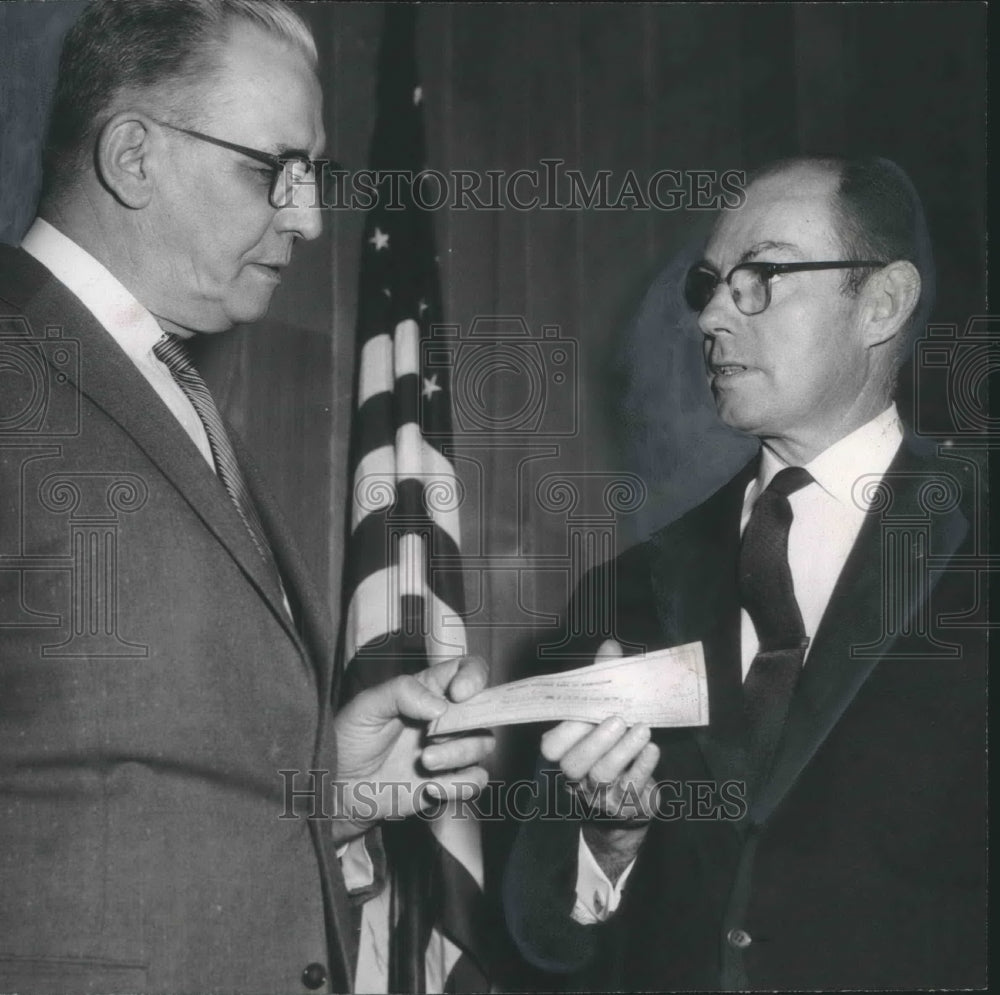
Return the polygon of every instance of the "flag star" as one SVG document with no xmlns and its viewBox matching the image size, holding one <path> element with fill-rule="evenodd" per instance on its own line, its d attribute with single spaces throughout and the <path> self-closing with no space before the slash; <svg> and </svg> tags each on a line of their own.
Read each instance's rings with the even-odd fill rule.
<svg viewBox="0 0 1000 995">
<path fill-rule="evenodd" d="M 372 237 L 368 240 L 370 244 L 374 245 L 376 251 L 380 251 L 389 247 L 390 235 L 387 233 L 382 232 L 380 228 L 376 227 Z"/>
<path fill-rule="evenodd" d="M 430 400 L 436 392 L 443 391 L 443 387 L 437 383 L 437 374 L 433 374 L 430 378 L 424 377 L 422 393 L 425 399 Z"/>
<path fill-rule="evenodd" d="M 423 95 L 423 91 L 421 86 L 416 86 L 413 91 L 413 102 L 414 106 L 418 106 L 422 103 Z"/>
</svg>

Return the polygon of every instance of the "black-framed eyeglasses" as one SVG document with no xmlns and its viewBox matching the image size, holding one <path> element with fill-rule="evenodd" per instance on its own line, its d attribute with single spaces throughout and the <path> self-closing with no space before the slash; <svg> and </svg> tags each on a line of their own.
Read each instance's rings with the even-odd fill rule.
<svg viewBox="0 0 1000 995">
<path fill-rule="evenodd" d="M 339 165 L 325 160 L 312 160 L 305 151 L 292 150 L 279 156 L 224 140 L 198 131 L 177 126 L 154 118 L 157 124 L 193 138 L 237 153 L 270 167 L 271 173 L 268 190 L 269 203 L 276 209 L 287 207 L 291 203 L 295 186 L 312 182 L 323 168 Z"/>
<path fill-rule="evenodd" d="M 685 302 L 694 311 L 699 314 L 707 307 L 720 283 L 726 282 L 736 307 L 745 315 L 750 316 L 760 314 L 769 306 L 771 298 L 771 280 L 779 274 L 833 269 L 880 268 L 888 264 L 875 260 L 847 260 L 843 261 L 824 261 L 793 263 L 747 262 L 736 265 L 723 280 L 715 270 L 703 263 L 694 264 L 687 274 L 684 290 Z"/>
</svg>

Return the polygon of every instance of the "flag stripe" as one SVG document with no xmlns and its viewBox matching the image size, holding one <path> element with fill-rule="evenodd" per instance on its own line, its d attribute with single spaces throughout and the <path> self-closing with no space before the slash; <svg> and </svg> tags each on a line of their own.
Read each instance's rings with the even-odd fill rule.
<svg viewBox="0 0 1000 995">
<path fill-rule="evenodd" d="M 393 383 L 392 350 L 392 337 L 388 334 L 379 334 L 366 341 L 362 349 L 359 368 L 360 374 L 356 403 L 361 407 L 370 398 L 380 393 L 391 394 Z"/>
<path fill-rule="evenodd" d="M 364 453 L 383 445 L 392 445 L 397 430 L 394 420 L 394 411 L 403 408 L 402 399 L 407 398 L 409 404 L 414 406 L 423 388 L 419 387 L 415 377 L 397 379 L 396 384 L 401 384 L 401 390 L 380 391 L 369 396 L 355 414 L 356 428 L 351 428 L 360 452 Z M 423 447 L 447 460 L 447 456 L 443 454 L 444 441 L 435 429 L 433 437 L 422 436 Z M 412 422 L 414 429 L 419 432 L 420 424 Z M 434 376 L 440 376 L 439 370 Z"/>
<path fill-rule="evenodd" d="M 349 660 L 348 669 L 354 666 L 354 658 L 363 648 L 367 648 L 366 659 L 383 655 L 391 657 L 395 650 L 391 637 L 402 629 L 402 614 L 399 607 L 399 599 L 404 596 L 396 567 L 388 567 L 369 575 L 359 584 L 348 606 L 345 658 Z M 430 611 L 431 631 L 425 635 L 427 656 L 442 661 L 465 653 L 465 638 L 461 615 L 442 599 L 432 596 Z M 459 848 L 470 864 L 478 861 L 466 846 Z M 475 876 L 481 878 L 481 868 Z"/>
<path fill-rule="evenodd" d="M 432 565 L 430 579 L 431 588 L 439 592 L 443 598 L 448 599 L 450 590 L 462 590 L 461 580 L 457 572 L 460 568 L 458 547 L 448 530 L 437 527 L 435 519 L 422 510 L 412 515 L 398 514 L 390 508 L 365 515 L 353 531 L 351 539 L 359 548 L 344 576 L 352 588 L 371 573 L 387 565 L 399 563 L 396 554 L 399 536 L 404 529 L 423 529 L 431 533 Z M 420 493 L 420 482 L 409 480 L 400 483 L 393 493 L 401 493 L 405 501 L 410 490 Z"/>
<path fill-rule="evenodd" d="M 396 326 L 394 338 L 394 350 L 395 372 L 397 381 L 408 375 L 418 376 L 420 371 L 419 357 L 420 347 L 420 331 L 418 323 L 412 319 L 407 319 Z"/>
<path fill-rule="evenodd" d="M 465 870 L 469 878 L 481 888 L 483 883 L 483 868 L 481 847 L 477 845 L 477 834 L 465 833 L 465 826 L 462 821 L 441 819 L 432 823 L 432 829 L 439 842 L 449 855 L 454 860 Z M 475 826 L 474 822 L 468 819 L 468 825 Z"/>
<path fill-rule="evenodd" d="M 395 402 L 393 393 L 381 392 L 369 398 L 361 408 L 355 411 L 352 429 L 353 440 L 357 445 L 360 455 L 384 445 L 393 446 L 395 442 L 394 410 Z"/>
<path fill-rule="evenodd" d="M 370 516 L 390 514 L 397 506 L 418 509 L 413 515 L 407 515 L 405 523 L 410 524 L 419 515 L 428 523 L 444 531 L 453 544 L 457 555 L 461 540 L 460 511 L 464 490 L 447 461 L 435 451 L 425 446 L 408 458 L 399 459 L 398 454 L 403 447 L 413 448 L 420 443 L 409 439 L 410 433 L 401 430 L 402 440 L 398 447 L 381 446 L 367 453 L 359 462 L 354 477 L 352 520 L 352 531 L 356 531 Z M 405 495 L 401 504 L 400 494 L 411 488 L 415 493 Z"/>
</svg>

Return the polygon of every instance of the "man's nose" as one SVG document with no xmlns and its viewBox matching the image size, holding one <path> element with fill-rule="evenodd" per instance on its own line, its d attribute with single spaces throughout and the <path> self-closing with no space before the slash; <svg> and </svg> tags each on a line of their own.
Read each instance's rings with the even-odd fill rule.
<svg viewBox="0 0 1000 995">
<path fill-rule="evenodd" d="M 698 325 L 703 335 L 714 338 L 718 334 L 722 332 L 731 332 L 739 314 L 727 284 L 720 280 L 715 289 L 708 303 L 698 316 Z"/>
<path fill-rule="evenodd" d="M 323 226 L 322 205 L 312 186 L 304 185 L 295 189 L 289 203 L 277 210 L 274 219 L 274 225 L 277 231 L 297 235 L 306 240 L 313 240 L 321 234 Z"/>
</svg>

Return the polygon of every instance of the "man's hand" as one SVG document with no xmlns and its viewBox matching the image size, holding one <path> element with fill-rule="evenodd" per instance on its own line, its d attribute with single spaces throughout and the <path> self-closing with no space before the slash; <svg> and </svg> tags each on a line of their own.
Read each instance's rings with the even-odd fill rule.
<svg viewBox="0 0 1000 995">
<path fill-rule="evenodd" d="M 610 717 L 598 725 L 576 721 L 564 721 L 543 735 L 541 753 L 549 762 L 556 763 L 592 812 L 609 816 L 613 821 L 599 820 L 588 822 L 584 829 L 584 837 L 595 858 L 608 878 L 614 882 L 634 858 L 645 835 L 654 807 L 652 776 L 659 758 L 659 748 L 650 742 L 649 726 L 637 725 L 629 729 L 620 717 Z M 608 639 L 598 650 L 597 659 L 623 655 L 617 642 Z"/>
<path fill-rule="evenodd" d="M 425 724 L 445 711 L 448 699 L 458 703 L 485 688 L 489 673 L 483 660 L 465 656 L 437 664 L 415 676 L 401 676 L 358 694 L 333 718 L 338 754 L 337 781 L 342 788 L 335 795 L 333 830 L 336 843 L 344 843 L 366 831 L 373 823 L 389 816 L 402 817 L 446 799 L 473 797 L 485 785 L 489 774 L 479 764 L 494 748 L 493 734 L 475 733 L 425 743 Z"/>
</svg>

